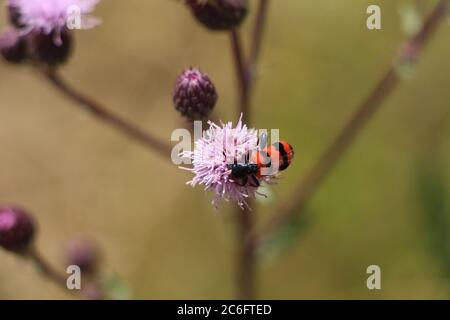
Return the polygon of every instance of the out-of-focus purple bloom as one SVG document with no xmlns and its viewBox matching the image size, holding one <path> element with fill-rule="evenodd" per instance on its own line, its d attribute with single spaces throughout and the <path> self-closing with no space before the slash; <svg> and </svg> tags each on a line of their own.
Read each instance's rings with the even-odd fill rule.
<svg viewBox="0 0 450 320">
<path fill-rule="evenodd" d="M 0 36 L 0 52 L 4 59 L 12 63 L 20 63 L 24 61 L 27 57 L 27 48 L 26 41 L 24 37 L 20 35 L 19 31 L 13 28 L 5 30 Z"/>
<path fill-rule="evenodd" d="M 233 164 L 235 160 L 241 164 L 246 155 L 250 154 L 258 149 L 258 139 L 256 130 L 247 128 L 242 122 L 242 115 L 235 128 L 231 122 L 219 125 L 209 122 L 210 126 L 208 130 L 204 131 L 203 136 L 195 142 L 195 147 L 194 151 L 186 151 L 182 153 L 182 157 L 189 158 L 192 162 L 193 168 L 181 168 L 192 172 L 195 176 L 192 180 L 188 182 L 191 186 L 202 185 L 208 190 L 214 191 L 215 196 L 212 203 L 217 209 L 218 204 L 221 199 L 236 202 L 241 208 L 248 207 L 247 199 L 256 197 L 258 187 L 248 184 L 242 185 L 233 180 L 231 176 L 231 171 L 228 165 Z M 259 179 L 269 183 L 273 176 L 265 176 Z"/>
<path fill-rule="evenodd" d="M 91 273 L 96 271 L 97 266 L 98 262 L 98 251 L 94 244 L 90 241 L 82 238 L 73 239 L 68 245 L 66 256 L 68 266 L 69 265 L 75 265 L 79 266 L 82 271 Z"/>
<path fill-rule="evenodd" d="M 35 226 L 34 219 L 24 210 L 20 208 L 7 206 L 9 207 L 0 207 L 0 246 L 7 250 L 19 253 L 27 249 L 32 241 L 35 231 Z"/>
<path fill-rule="evenodd" d="M 79 12 L 80 29 L 89 29 L 99 24 L 99 19 L 90 15 L 94 10 L 100 0 L 9 0 L 9 5 L 12 9 L 16 17 L 17 24 L 21 25 L 25 31 L 31 31 L 48 35 L 53 34 L 56 45 L 61 45 L 60 35 L 67 27 L 68 21 L 74 18 L 73 15 Z"/>
<path fill-rule="evenodd" d="M 186 3 L 190 8 L 195 18 L 206 27 L 212 30 L 230 30 L 239 26 L 247 15 L 248 9 L 248 0 L 186 0 Z"/>
</svg>

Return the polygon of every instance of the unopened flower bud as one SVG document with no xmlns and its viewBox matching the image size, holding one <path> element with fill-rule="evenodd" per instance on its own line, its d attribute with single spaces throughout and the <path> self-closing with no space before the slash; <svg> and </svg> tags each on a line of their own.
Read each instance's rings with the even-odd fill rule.
<svg viewBox="0 0 450 320">
<path fill-rule="evenodd" d="M 33 240 L 35 229 L 35 224 L 33 218 L 23 209 L 15 207 L 0 207 L 0 246 L 7 250 L 19 253 L 27 249 Z"/>
<path fill-rule="evenodd" d="M 67 60 L 71 53 L 73 45 L 73 38 L 71 32 L 68 30 L 64 30 L 59 34 L 54 33 L 47 34 L 40 32 L 36 32 L 30 35 L 30 39 L 31 49 L 36 59 L 41 62 L 52 66 L 62 64 Z"/>
<path fill-rule="evenodd" d="M 176 108 L 183 116 L 191 120 L 201 120 L 206 118 L 212 111 L 217 101 L 218 97 L 215 87 L 207 75 L 203 73 L 200 70 L 191 68 L 184 71 L 178 78 L 176 82 L 173 96 L 173 100 Z"/>
<path fill-rule="evenodd" d="M 76 265 L 80 268 L 82 272 L 95 272 L 98 262 L 98 252 L 96 247 L 92 242 L 82 238 L 78 238 L 71 241 L 68 245 L 67 250 L 66 257 L 68 265 Z"/>
<path fill-rule="evenodd" d="M 18 31 L 14 29 L 7 29 L 0 37 L 0 52 L 4 59 L 11 63 L 15 63 L 17 64 L 23 62 L 27 57 L 27 48 L 26 41 L 24 37 L 20 35 Z"/>
<path fill-rule="evenodd" d="M 208 28 L 214 30 L 230 30 L 239 26 L 246 16 L 248 11 L 248 0 L 187 0 L 187 4 L 190 8 L 193 14 L 197 20 Z"/>
</svg>

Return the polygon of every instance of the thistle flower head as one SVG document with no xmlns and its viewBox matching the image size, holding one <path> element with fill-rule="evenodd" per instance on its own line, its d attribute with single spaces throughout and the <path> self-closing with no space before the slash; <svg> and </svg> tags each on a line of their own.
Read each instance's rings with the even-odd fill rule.
<svg viewBox="0 0 450 320">
<path fill-rule="evenodd" d="M 26 249 L 32 241 L 35 230 L 35 226 L 33 218 L 23 209 L 15 207 L 0 207 L 0 246 L 7 250 L 15 252 L 20 252 Z"/>
<path fill-rule="evenodd" d="M 218 96 L 214 85 L 208 76 L 197 69 L 190 68 L 184 71 L 177 79 L 174 90 L 173 99 L 175 107 L 182 115 L 190 120 L 201 120 L 207 117 L 213 109 L 217 101 Z"/>
<path fill-rule="evenodd" d="M 246 16 L 248 11 L 248 0 L 186 0 L 186 3 L 190 8 L 195 18 L 206 27 L 212 30 L 230 30 L 239 26 Z"/>
<path fill-rule="evenodd" d="M 96 18 L 90 16 L 95 7 L 100 0 L 9 0 L 9 5 L 12 10 L 17 16 L 16 21 L 27 30 L 47 34 L 55 34 L 55 41 L 59 42 L 58 36 L 67 26 L 69 20 L 74 18 L 73 14 L 79 14 L 80 24 L 78 27 L 82 29 L 88 29 L 96 26 L 100 21 Z"/>
<path fill-rule="evenodd" d="M 236 202 L 241 208 L 248 207 L 247 199 L 256 197 L 258 187 L 248 183 L 244 184 L 238 183 L 231 175 L 231 170 L 229 165 L 237 162 L 241 163 L 248 155 L 257 150 L 258 146 L 258 138 L 256 129 L 249 129 L 242 121 L 242 115 L 235 128 L 231 122 L 219 125 L 209 122 L 210 128 L 203 132 L 203 136 L 195 142 L 195 146 L 194 151 L 186 151 L 182 153 L 182 156 L 191 160 L 193 168 L 182 168 L 190 171 L 194 174 L 194 178 L 188 182 L 191 186 L 202 185 L 207 190 L 213 191 L 215 196 L 212 203 L 216 209 L 220 200 Z M 268 182 L 274 177 L 266 176 L 258 179 Z"/>
</svg>

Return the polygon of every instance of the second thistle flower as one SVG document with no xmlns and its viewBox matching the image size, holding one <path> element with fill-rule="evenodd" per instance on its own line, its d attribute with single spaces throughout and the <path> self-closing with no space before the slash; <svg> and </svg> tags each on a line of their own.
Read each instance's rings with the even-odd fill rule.
<svg viewBox="0 0 450 320">
<path fill-rule="evenodd" d="M 17 36 L 22 42 L 18 42 L 15 47 L 11 47 L 10 40 L 6 47 L 4 43 L 1 47 L 2 54 L 7 61 L 16 63 L 24 61 L 28 59 L 52 66 L 59 65 L 65 62 L 70 55 L 73 45 L 72 29 L 88 29 L 97 25 L 101 22 L 96 18 L 90 15 L 101 0 L 8 0 L 8 10 L 10 23 L 17 31 Z M 26 44 L 26 48 L 19 53 L 23 55 L 18 59 L 18 53 L 11 50 L 24 49 L 18 45 Z M 11 33 L 1 38 L 11 37 Z M 10 53 L 14 53 L 13 57 Z"/>
<path fill-rule="evenodd" d="M 248 0 L 186 0 L 187 5 L 189 6 L 195 18 L 206 27 L 212 30 L 230 30 L 239 26 L 247 15 L 248 9 Z"/>
</svg>

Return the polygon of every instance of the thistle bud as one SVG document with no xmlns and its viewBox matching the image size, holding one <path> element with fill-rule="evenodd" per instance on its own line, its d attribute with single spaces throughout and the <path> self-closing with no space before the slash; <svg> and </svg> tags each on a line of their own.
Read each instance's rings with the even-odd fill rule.
<svg viewBox="0 0 450 320">
<path fill-rule="evenodd" d="M 31 49 L 36 59 L 41 62 L 52 66 L 57 65 L 63 64 L 67 60 L 71 53 L 73 45 L 73 38 L 71 32 L 68 30 L 63 30 L 59 35 L 54 32 L 47 34 L 40 32 L 36 32 L 30 35 L 30 41 Z"/>
<path fill-rule="evenodd" d="M 25 251 L 31 243 L 33 239 L 35 230 L 35 224 L 33 218 L 23 209 L 15 207 L 0 207 L 0 246 L 7 250 L 19 253 Z"/>
<path fill-rule="evenodd" d="M 212 30 L 230 30 L 239 26 L 246 16 L 248 11 L 248 0 L 186 0 L 187 5 L 189 6 L 195 18 L 206 27 Z"/>
<path fill-rule="evenodd" d="M 23 62 L 27 57 L 27 48 L 26 41 L 24 37 L 20 35 L 18 31 L 14 29 L 7 29 L 0 37 L 0 52 L 4 59 L 11 63 L 17 64 Z"/>
<path fill-rule="evenodd" d="M 173 100 L 175 107 L 182 115 L 190 120 L 201 120 L 207 118 L 213 109 L 217 101 L 218 97 L 215 87 L 207 75 L 203 73 L 200 70 L 191 68 L 184 71 L 178 78 L 176 82 L 173 96 Z"/>
<path fill-rule="evenodd" d="M 71 241 L 68 245 L 67 250 L 66 257 L 68 265 L 75 265 L 79 266 L 82 271 L 86 273 L 91 273 L 95 272 L 97 267 L 98 261 L 98 250 L 92 242 L 82 238 L 78 238 Z"/>
</svg>

